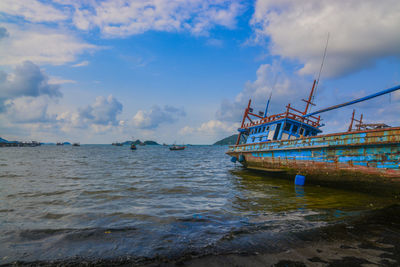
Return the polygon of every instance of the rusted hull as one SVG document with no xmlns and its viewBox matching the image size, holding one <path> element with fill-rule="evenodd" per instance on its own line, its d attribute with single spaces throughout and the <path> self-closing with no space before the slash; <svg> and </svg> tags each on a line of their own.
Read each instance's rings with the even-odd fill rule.
<svg viewBox="0 0 400 267">
<path fill-rule="evenodd" d="M 246 168 L 269 171 L 284 171 L 291 174 L 300 173 L 307 176 L 307 180 L 323 182 L 371 182 L 395 186 L 400 188 L 400 127 L 394 128 L 323 135 L 312 137 L 281 141 L 267 142 L 255 144 L 232 146 L 227 154 L 238 157 L 242 155 L 242 163 Z"/>
</svg>

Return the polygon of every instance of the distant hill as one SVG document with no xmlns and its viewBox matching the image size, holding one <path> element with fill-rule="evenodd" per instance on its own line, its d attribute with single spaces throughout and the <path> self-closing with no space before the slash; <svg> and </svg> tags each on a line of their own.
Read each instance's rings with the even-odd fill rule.
<svg viewBox="0 0 400 267">
<path fill-rule="evenodd" d="M 235 134 L 218 141 L 212 145 L 234 145 L 236 143 L 238 135 L 236 134 Z"/>
<path fill-rule="evenodd" d="M 154 141 L 148 140 L 149 141 L 144 141 L 144 144 L 149 145 L 160 145 L 158 143 Z"/>
<path fill-rule="evenodd" d="M 136 145 L 160 145 L 156 142 L 151 140 L 147 140 L 143 142 L 138 139 L 139 140 L 133 141 L 126 141 L 121 144 L 126 145 L 131 145 L 133 143 Z"/>
</svg>

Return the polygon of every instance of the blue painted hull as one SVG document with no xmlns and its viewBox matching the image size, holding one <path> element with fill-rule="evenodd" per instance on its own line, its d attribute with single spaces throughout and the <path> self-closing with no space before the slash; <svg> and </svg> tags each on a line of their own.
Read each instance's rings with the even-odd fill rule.
<svg viewBox="0 0 400 267">
<path fill-rule="evenodd" d="M 382 129 L 322 135 L 291 140 L 270 141 L 251 144 L 232 146 L 227 154 L 239 158 L 240 154 L 245 159 L 241 162 L 246 168 L 276 172 L 287 172 L 292 174 L 299 173 L 318 181 L 383 181 L 400 187 L 400 127 Z"/>
</svg>

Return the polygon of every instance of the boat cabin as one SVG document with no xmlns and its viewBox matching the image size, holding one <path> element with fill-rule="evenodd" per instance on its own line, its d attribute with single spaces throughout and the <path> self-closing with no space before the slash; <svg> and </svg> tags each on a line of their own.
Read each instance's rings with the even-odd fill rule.
<svg viewBox="0 0 400 267">
<path fill-rule="evenodd" d="M 264 142 L 279 140 L 290 140 L 305 137 L 314 136 L 322 132 L 319 128 L 322 126 L 320 116 L 316 117 L 314 116 L 306 115 L 311 104 L 314 105 L 311 101 L 314 91 L 316 82 L 315 80 L 308 100 L 304 100 L 307 104 L 304 112 L 298 110 L 294 108 L 289 104 L 286 107 L 286 112 L 278 114 L 267 116 L 267 113 L 270 99 L 268 102 L 265 112 L 259 112 L 259 114 L 254 114 L 253 110 L 250 106 L 252 101 L 250 100 L 244 114 L 241 127 L 238 129 L 239 133 L 236 145 L 240 143 L 250 144 Z M 245 141 L 241 140 L 244 135 Z"/>
<path fill-rule="evenodd" d="M 303 122 L 287 118 L 276 121 L 262 124 L 248 128 L 248 136 L 245 144 L 250 144 L 254 143 L 265 142 L 275 140 L 289 140 L 296 139 L 302 137 L 314 136 L 322 132 L 320 129 L 311 126 Z"/>
</svg>

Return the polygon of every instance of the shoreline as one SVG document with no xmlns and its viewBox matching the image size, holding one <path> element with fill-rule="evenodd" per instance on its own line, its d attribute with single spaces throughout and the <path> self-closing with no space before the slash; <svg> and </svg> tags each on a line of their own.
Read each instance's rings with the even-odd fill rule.
<svg viewBox="0 0 400 267">
<path fill-rule="evenodd" d="M 373 266 L 400 266 L 400 203 L 378 210 L 369 211 L 364 215 L 340 223 L 309 230 L 290 233 L 290 238 L 278 240 L 278 246 L 266 251 L 257 251 L 242 253 L 221 253 L 209 251 L 203 254 L 190 253 L 168 258 L 164 257 L 146 258 L 123 257 L 112 259 L 94 259 L 74 258 L 62 260 L 6 263 L 0 266 L 191 266 L 195 267 L 200 266 L 327 266 L 359 266 L 364 263 Z"/>
</svg>

